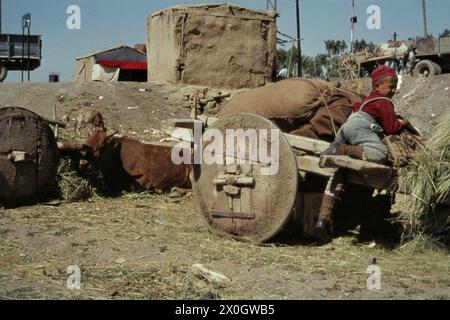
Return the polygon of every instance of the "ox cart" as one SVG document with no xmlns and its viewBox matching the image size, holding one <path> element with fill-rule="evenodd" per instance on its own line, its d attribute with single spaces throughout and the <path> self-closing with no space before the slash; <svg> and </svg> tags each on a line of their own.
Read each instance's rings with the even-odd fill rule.
<svg viewBox="0 0 450 320">
<path fill-rule="evenodd" d="M 388 42 L 390 43 L 378 45 L 372 53 L 367 50 L 342 56 L 339 60 L 339 64 L 338 69 L 340 77 L 344 79 L 355 79 L 361 76 L 368 76 L 373 69 L 378 65 L 387 63 L 398 69 L 402 69 L 407 73 L 413 74 L 415 76 L 422 75 L 427 76 L 438 75 L 446 71 L 450 70 L 450 37 L 430 38 L 419 38 L 415 40 Z"/>
<path fill-rule="evenodd" d="M 396 187 L 397 171 L 390 167 L 355 159 L 345 156 L 321 156 L 322 152 L 329 146 L 328 142 L 282 133 L 273 122 L 261 116 L 248 113 L 239 113 L 217 118 L 205 118 L 201 120 L 175 120 L 174 127 L 192 128 L 201 124 L 204 131 L 201 139 L 192 139 L 194 150 L 201 144 L 204 158 L 219 160 L 214 162 L 206 161 L 194 164 L 192 182 L 198 211 L 204 218 L 210 230 L 214 233 L 256 243 L 264 242 L 282 234 L 293 234 L 302 238 L 315 238 L 314 228 L 327 184 L 338 172 L 345 175 L 347 191 L 339 209 L 344 214 L 356 215 L 356 211 L 362 211 L 364 215 L 377 210 L 372 204 L 383 203 L 384 211 L 389 212 L 391 191 Z M 262 157 L 257 158 L 251 153 L 256 143 L 262 153 L 278 152 L 278 167 L 270 174 L 264 174 L 264 170 L 277 163 Z M 229 137 L 230 132 L 239 132 L 234 137 L 247 136 L 244 140 L 235 139 L 223 141 L 223 153 L 217 142 L 217 136 Z M 373 197 L 374 190 L 386 190 L 377 197 Z M 255 132 L 260 139 L 251 141 L 251 132 Z M 215 138 L 211 139 L 210 129 L 215 134 Z M 216 143 L 215 148 L 211 148 L 212 143 Z"/>
</svg>

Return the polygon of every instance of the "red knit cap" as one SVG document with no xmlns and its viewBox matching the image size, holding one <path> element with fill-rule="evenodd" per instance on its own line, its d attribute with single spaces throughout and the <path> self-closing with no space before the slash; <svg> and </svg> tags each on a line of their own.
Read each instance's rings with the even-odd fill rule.
<svg viewBox="0 0 450 320">
<path fill-rule="evenodd" d="M 388 76 L 396 76 L 396 71 L 392 68 L 382 65 L 374 70 L 371 75 L 372 81 L 372 82 L 376 82 L 381 79 Z"/>
</svg>

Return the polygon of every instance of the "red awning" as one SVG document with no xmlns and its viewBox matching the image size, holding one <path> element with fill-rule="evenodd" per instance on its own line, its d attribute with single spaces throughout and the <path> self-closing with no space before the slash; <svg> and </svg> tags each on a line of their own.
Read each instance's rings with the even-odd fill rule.
<svg viewBox="0 0 450 320">
<path fill-rule="evenodd" d="M 129 69 L 134 70 L 147 70 L 147 62 L 131 61 L 113 61 L 104 60 L 100 61 L 96 62 L 98 63 L 104 67 L 111 68 Z"/>
</svg>

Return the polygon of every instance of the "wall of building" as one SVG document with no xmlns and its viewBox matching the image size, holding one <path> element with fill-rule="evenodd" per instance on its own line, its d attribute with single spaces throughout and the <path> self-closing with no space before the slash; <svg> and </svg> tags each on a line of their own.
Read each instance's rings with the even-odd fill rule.
<svg viewBox="0 0 450 320">
<path fill-rule="evenodd" d="M 273 14 L 265 12 L 260 12 L 227 4 L 188 6 L 178 6 L 155 13 L 148 18 L 148 36 L 147 43 L 149 67 L 148 72 L 148 80 L 155 80 L 184 83 L 226 88 L 252 88 L 264 85 L 271 81 L 274 67 L 276 50 L 276 20 Z"/>
</svg>

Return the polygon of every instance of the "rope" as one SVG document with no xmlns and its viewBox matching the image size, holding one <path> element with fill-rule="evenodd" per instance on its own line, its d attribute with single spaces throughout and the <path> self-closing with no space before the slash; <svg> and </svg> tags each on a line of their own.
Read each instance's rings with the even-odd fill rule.
<svg viewBox="0 0 450 320">
<path fill-rule="evenodd" d="M 330 117 L 331 123 L 335 136 L 337 136 L 337 130 L 334 122 L 334 118 L 329 107 L 325 97 L 327 93 L 332 93 L 329 91 L 324 90 L 326 91 L 321 92 L 321 90 L 311 82 L 311 84 L 315 87 L 318 92 L 320 96 L 319 99 L 325 106 L 327 110 Z M 323 83 L 330 89 L 331 89 L 342 92 L 343 93 L 354 96 L 360 96 L 356 93 L 354 93 L 337 87 L 327 83 Z"/>
<path fill-rule="evenodd" d="M 317 91 L 319 95 L 319 101 L 323 103 L 325 106 L 327 110 L 330 117 L 332 128 L 335 135 L 336 137 L 337 135 L 337 129 L 334 122 L 334 118 L 328 104 L 326 99 L 326 95 L 329 94 L 331 95 L 332 93 L 330 89 L 342 92 L 343 93 L 354 96 L 360 96 L 356 93 L 354 93 L 337 87 L 327 83 L 323 83 L 324 85 L 328 87 L 329 90 L 325 90 L 322 92 L 319 87 L 316 86 L 313 82 L 308 80 L 308 79 L 299 78 L 295 80 L 301 80 L 307 82 L 313 86 Z"/>
<path fill-rule="evenodd" d="M 331 94 L 331 92 L 326 90 L 325 89 L 322 93 L 321 91 L 318 87 L 313 84 L 315 83 L 310 82 L 316 89 L 318 91 L 319 95 L 319 101 L 321 101 L 325 106 L 327 110 L 330 117 L 331 123 L 335 136 L 337 136 L 337 132 L 336 127 L 334 123 L 334 118 L 328 105 L 326 101 L 325 97 L 327 93 Z M 332 86 L 330 86 L 328 87 L 334 88 L 336 88 Z"/>
<path fill-rule="evenodd" d="M 335 136 L 337 136 L 337 132 L 336 127 L 334 123 L 334 119 L 330 109 L 328 105 L 324 96 L 325 92 L 324 93 L 320 95 L 320 98 L 324 104 L 328 112 L 330 117 L 331 123 Z"/>
<path fill-rule="evenodd" d="M 335 90 L 340 91 L 347 94 L 354 96 L 359 96 L 357 97 L 361 96 L 357 93 L 356 93 L 342 89 L 327 83 L 323 84 L 329 87 L 334 89 Z"/>
</svg>

